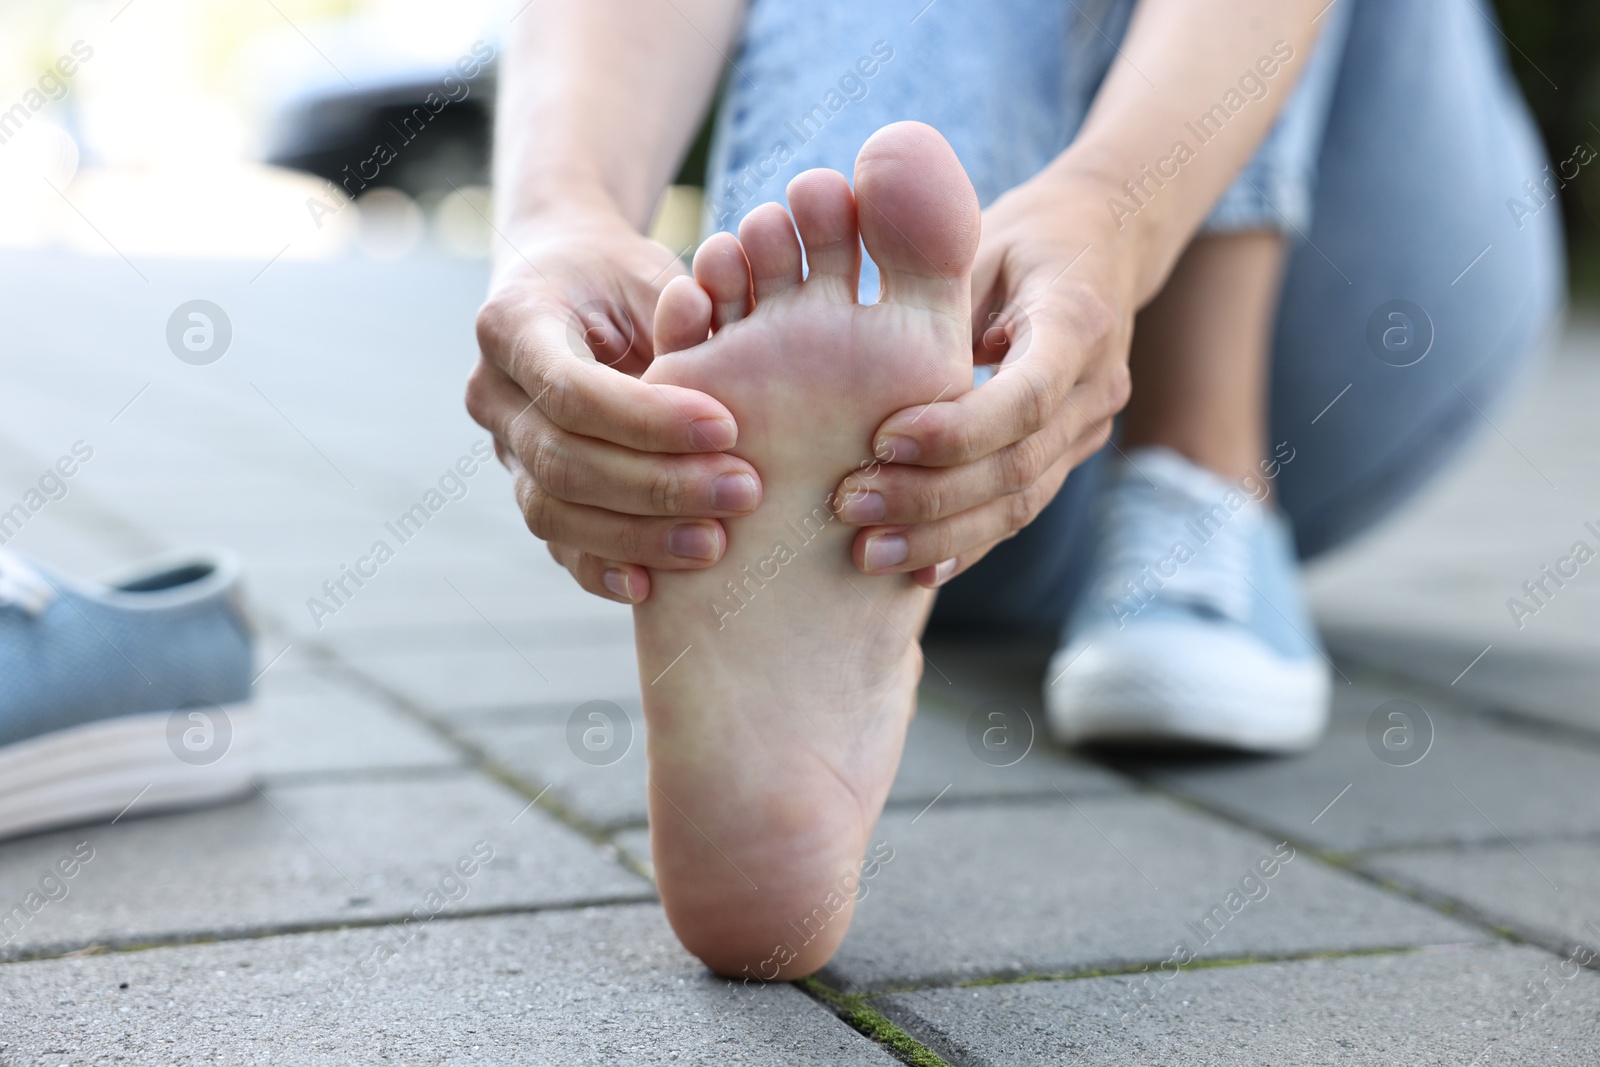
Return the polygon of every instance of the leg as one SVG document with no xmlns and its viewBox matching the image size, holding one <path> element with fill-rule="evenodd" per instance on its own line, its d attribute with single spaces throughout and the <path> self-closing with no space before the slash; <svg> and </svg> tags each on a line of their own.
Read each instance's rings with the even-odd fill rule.
<svg viewBox="0 0 1600 1067">
<path fill-rule="evenodd" d="M 1133 395 L 1124 415 L 1122 445 L 1129 450 L 1144 446 L 1164 446 L 1226 478 L 1237 480 L 1254 473 L 1265 452 L 1265 402 L 1268 349 L 1284 254 L 1284 239 L 1276 232 L 1260 231 L 1198 237 L 1179 261 L 1163 291 L 1138 316 L 1132 351 Z"/>
<path fill-rule="evenodd" d="M 1298 751 L 1319 740 L 1328 714 L 1330 672 L 1299 588 L 1291 530 L 1266 504 L 1279 459 L 1267 460 L 1265 396 L 1271 331 L 1286 238 L 1306 225 L 1315 146 L 1332 88 L 1345 27 L 1343 12 L 1330 16 L 1310 67 L 1272 134 L 1211 214 L 1205 233 L 1193 240 L 1161 292 L 1139 316 L 1132 343 L 1133 396 L 1122 425 L 1123 440 L 1097 505 L 1096 550 L 1065 631 L 1064 645 L 1049 666 L 1044 696 L 1053 735 L 1067 743 L 1199 744 L 1264 752 Z"/>
<path fill-rule="evenodd" d="M 1271 398 L 1271 439 L 1296 451 L 1277 481 L 1278 503 L 1292 519 L 1301 556 L 1312 557 L 1374 525 L 1414 495 L 1476 433 L 1530 361 L 1554 322 L 1563 298 L 1560 228 L 1555 204 L 1541 207 L 1524 184 L 1541 182 L 1547 159 L 1504 61 L 1501 40 L 1480 9 L 1465 0 L 1360 0 L 1353 10 L 1349 41 L 1321 158 L 1314 225 L 1291 257 L 1276 329 Z M 1367 327 L 1385 304 L 1406 300 L 1423 310 L 1413 328 L 1433 344 L 1422 359 L 1372 346 Z"/>
<path fill-rule="evenodd" d="M 1273 484 L 1278 507 L 1290 518 L 1300 557 L 1311 558 L 1367 530 L 1404 504 L 1486 424 L 1478 409 L 1491 413 L 1535 356 L 1563 303 L 1560 224 L 1549 190 L 1531 197 L 1524 183 L 1544 181 L 1547 157 L 1503 58 L 1503 44 L 1481 10 L 1466 0 L 1346 0 L 1330 9 L 1330 18 L 1347 8 L 1350 23 L 1318 158 L 1312 224 L 1293 237 L 1271 344 L 1269 439 L 1277 456 L 1292 456 Z M 1066 491 L 1029 527 L 943 591 L 935 623 L 1019 621 L 1037 626 L 1062 619 L 1081 583 L 1083 567 L 1063 565 L 1059 557 L 1082 552 L 1086 492 L 1069 503 Z M 1432 350 L 1413 366 L 1393 354 L 1381 359 L 1366 339 L 1368 324 L 1380 307 L 1398 298 L 1420 305 L 1428 318 L 1414 325 L 1433 334 Z M 1050 594 L 1040 593 L 1039 581 L 1054 582 Z M 1276 191 L 1273 204 L 1291 209 Z"/>
</svg>

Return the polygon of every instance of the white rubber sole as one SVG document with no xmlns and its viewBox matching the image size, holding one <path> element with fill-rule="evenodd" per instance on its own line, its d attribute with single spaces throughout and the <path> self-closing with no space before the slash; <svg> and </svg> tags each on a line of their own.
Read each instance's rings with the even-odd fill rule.
<svg viewBox="0 0 1600 1067">
<path fill-rule="evenodd" d="M 120 816 L 221 801 L 247 792 L 256 780 L 259 725 L 256 712 L 246 703 L 222 707 L 226 722 L 219 720 L 216 707 L 120 716 L 46 734 L 0 748 L 0 839 L 62 826 L 115 819 Z M 211 747 L 224 746 L 213 759 Z"/>
<path fill-rule="evenodd" d="M 1328 667 L 1319 657 L 1285 662 L 1242 635 L 1222 630 L 1200 634 L 1193 625 L 1149 622 L 1121 631 L 1097 634 L 1093 640 L 1057 651 L 1050 666 L 1044 696 L 1052 736 L 1064 744 L 1103 742 L 1161 745 L 1209 745 L 1263 753 L 1288 753 L 1306 750 L 1321 738 L 1327 721 L 1332 687 Z"/>
</svg>

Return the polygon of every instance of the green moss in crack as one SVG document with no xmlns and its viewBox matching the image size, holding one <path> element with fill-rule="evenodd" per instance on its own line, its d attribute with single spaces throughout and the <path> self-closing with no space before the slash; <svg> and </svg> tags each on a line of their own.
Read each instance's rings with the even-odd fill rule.
<svg viewBox="0 0 1600 1067">
<path fill-rule="evenodd" d="M 795 983 L 798 987 L 829 1006 L 843 1020 L 854 1029 L 881 1045 L 902 1061 L 915 1067 L 950 1067 L 949 1063 L 921 1044 L 867 1002 L 864 996 L 837 991 L 814 978 L 806 978 Z"/>
</svg>

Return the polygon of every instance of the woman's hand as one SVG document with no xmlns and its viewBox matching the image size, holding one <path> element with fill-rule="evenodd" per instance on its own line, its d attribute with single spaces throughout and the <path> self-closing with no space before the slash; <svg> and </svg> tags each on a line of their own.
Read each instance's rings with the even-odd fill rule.
<svg viewBox="0 0 1600 1067">
<path fill-rule="evenodd" d="M 684 269 L 670 250 L 640 235 L 622 217 L 597 209 L 515 231 L 516 252 L 504 255 L 476 323 L 481 356 L 467 386 L 467 406 L 474 419 L 493 434 L 497 453 L 514 476 L 516 497 L 527 524 L 586 590 L 612 600 L 637 604 L 650 592 L 647 567 L 676 570 L 706 568 L 722 556 L 728 541 L 719 519 L 750 513 L 760 501 L 760 479 L 748 462 L 720 453 L 735 443 L 738 431 L 730 411 L 704 392 L 637 381 L 653 354 L 651 327 L 658 292 Z"/>
<path fill-rule="evenodd" d="M 1070 470 L 1106 443 L 1113 418 L 1129 400 L 1128 354 L 1136 305 L 1127 248 L 1104 206 L 1106 192 L 1090 184 L 1073 188 L 1047 172 L 1001 197 L 984 213 L 974 278 L 974 362 L 1000 364 L 992 380 L 957 399 L 905 409 L 883 421 L 874 440 L 875 454 L 886 460 L 871 477 L 853 473 L 839 486 L 840 519 L 864 527 L 855 540 L 856 566 L 868 573 L 911 572 L 919 584 L 934 588 L 968 568 L 998 543 L 1025 527 L 1057 493 Z"/>
</svg>

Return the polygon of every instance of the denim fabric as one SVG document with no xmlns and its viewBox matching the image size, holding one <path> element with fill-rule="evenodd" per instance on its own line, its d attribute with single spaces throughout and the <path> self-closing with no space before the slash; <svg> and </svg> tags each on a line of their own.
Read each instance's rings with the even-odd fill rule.
<svg viewBox="0 0 1600 1067">
<path fill-rule="evenodd" d="M 1302 557 L 1317 555 L 1374 525 L 1405 501 L 1476 433 L 1549 332 L 1563 301 L 1559 221 L 1553 205 L 1532 215 L 1509 210 L 1529 179 L 1538 182 L 1547 159 L 1506 66 L 1494 26 L 1471 0 L 1338 0 L 1321 17 L 1322 37 L 1277 125 L 1207 221 L 1209 231 L 1278 228 L 1291 235 L 1292 248 L 1275 331 L 1270 393 L 1272 442 L 1292 452 L 1274 486 Z M 893 0 L 753 0 L 718 122 L 708 183 L 709 229 L 732 228 L 753 206 L 781 198 L 789 178 L 819 165 L 850 173 L 857 149 L 876 128 L 904 118 L 928 122 L 949 139 L 985 205 L 1039 171 L 1070 143 L 1112 62 L 1132 12 L 1132 0 Z M 1070 609 L 1092 544 L 1087 514 L 1101 471 L 1098 457 L 1081 466 L 1036 521 L 943 591 L 935 622 L 1055 627 Z M 878 289 L 870 263 L 861 282 L 865 300 Z M 1387 350 L 1391 335 L 1411 344 Z"/>
<path fill-rule="evenodd" d="M 850 175 L 857 149 L 876 128 L 905 118 L 928 122 L 944 134 L 963 163 L 984 206 L 1041 170 L 1075 138 L 1100 83 L 1119 56 L 1118 43 L 1133 13 L 1134 0 L 1007 0 L 995 4 L 986 0 L 896 0 L 887 4 L 815 3 L 808 0 L 754 0 L 719 117 L 707 184 L 707 230 L 735 230 L 742 217 L 761 203 L 782 198 L 788 180 L 811 167 L 828 167 Z M 1232 114 L 1259 103 L 1294 75 L 1300 78 L 1271 133 L 1207 219 L 1207 231 L 1274 229 L 1296 234 L 1309 227 L 1317 150 L 1342 46 L 1350 3 L 1334 3 L 1320 20 L 1320 40 L 1310 58 L 1263 43 L 1260 69 L 1245 70 L 1197 111 L 1183 139 L 1197 150 L 1224 131 Z M 875 299 L 879 281 L 870 260 L 863 266 L 862 299 Z M 1143 195 L 1157 190 L 1160 175 L 1145 179 Z"/>
</svg>

